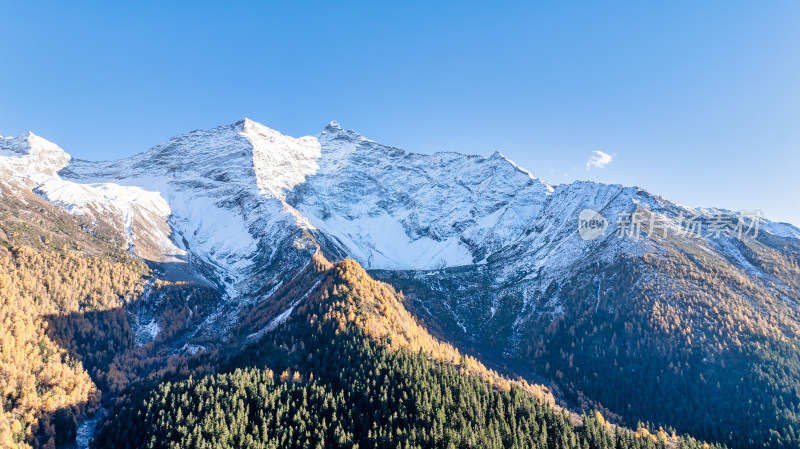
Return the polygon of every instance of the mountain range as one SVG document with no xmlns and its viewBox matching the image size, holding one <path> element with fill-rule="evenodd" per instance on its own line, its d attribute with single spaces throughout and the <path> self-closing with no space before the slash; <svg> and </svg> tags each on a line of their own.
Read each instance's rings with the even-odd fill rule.
<svg viewBox="0 0 800 449">
<path fill-rule="evenodd" d="M 105 163 L 74 159 L 58 146 L 31 133 L 0 140 L 0 190 L 5 203 L 0 238 L 8 252 L 7 277 L 38 317 L 31 322 L 31 346 L 65 352 L 60 363 L 87 372 L 93 384 L 78 401 L 91 407 L 69 405 L 71 419 L 91 418 L 102 403 L 101 429 L 94 447 L 120 447 L 118 424 L 137 397 L 146 402 L 167 381 L 177 389 L 209 388 L 184 377 L 207 375 L 219 382 L 243 367 L 302 373 L 294 385 L 310 384 L 307 373 L 323 369 L 313 354 L 342 353 L 375 371 L 356 344 L 323 345 L 321 334 L 339 342 L 336 322 L 342 334 L 381 343 L 376 357 L 398 370 L 416 363 L 459 367 L 463 376 L 533 397 L 584 432 L 600 418 L 613 438 L 646 433 L 655 444 L 689 445 L 674 432 L 733 447 L 798 447 L 800 438 L 800 229 L 750 212 L 687 207 L 637 188 L 582 181 L 551 186 L 497 152 L 488 157 L 450 152 L 418 154 L 383 145 L 332 122 L 316 137 L 289 137 L 246 118 L 227 126 L 184 133 L 133 157 Z M 118 264 L 87 271 L 86 279 L 113 279 L 106 291 L 89 291 L 66 306 L 56 290 L 45 303 L 19 270 L 60 264 L 68 257 Z M 4 409 L 12 442 L 45 446 L 57 429 L 72 429 L 57 406 L 26 407 L 7 382 Z M 177 429 L 168 435 L 139 424 L 138 448 L 172 438 L 179 447 L 188 446 Z M 374 442 L 352 417 L 348 444 Z M 394 440 L 438 448 L 450 440 Z M 607 447 L 590 438 L 577 436 L 578 447 Z M 484 448 L 491 443 L 465 438 L 458 445 Z M 55 431 L 31 424 L 47 414 Z M 331 380 L 324 388 L 356 394 Z M 413 359 L 397 361 L 388 351 L 402 351 Z M 40 290 L 51 292 L 53 281 L 43 277 Z M 62 254 L 56 264 L 47 253 Z"/>
</svg>

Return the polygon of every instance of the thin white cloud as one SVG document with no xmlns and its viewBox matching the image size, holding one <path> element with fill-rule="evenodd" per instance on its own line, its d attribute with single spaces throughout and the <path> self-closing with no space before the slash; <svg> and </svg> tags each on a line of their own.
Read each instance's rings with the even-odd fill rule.
<svg viewBox="0 0 800 449">
<path fill-rule="evenodd" d="M 593 167 L 599 168 L 603 168 L 612 162 L 613 156 L 606 153 L 598 150 L 599 151 L 593 151 L 593 153 L 588 160 L 586 164 L 586 169 L 589 170 Z"/>
</svg>

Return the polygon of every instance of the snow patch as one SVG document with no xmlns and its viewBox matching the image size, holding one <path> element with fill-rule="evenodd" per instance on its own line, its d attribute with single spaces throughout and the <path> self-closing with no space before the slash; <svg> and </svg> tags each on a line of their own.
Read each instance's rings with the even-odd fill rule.
<svg viewBox="0 0 800 449">
<path fill-rule="evenodd" d="M 161 332 L 161 328 L 154 317 L 149 323 L 136 327 L 135 332 L 135 338 L 137 346 L 141 346 L 155 339 L 157 335 Z"/>
</svg>

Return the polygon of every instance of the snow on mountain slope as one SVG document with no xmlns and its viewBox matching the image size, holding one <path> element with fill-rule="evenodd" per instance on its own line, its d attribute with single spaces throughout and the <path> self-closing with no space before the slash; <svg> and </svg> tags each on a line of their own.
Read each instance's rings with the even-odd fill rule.
<svg viewBox="0 0 800 449">
<path fill-rule="evenodd" d="M 108 221 L 126 238 L 131 249 L 143 257 L 155 257 L 168 254 L 182 254 L 165 236 L 170 234 L 166 221 L 171 214 L 168 204 L 156 193 L 137 188 L 108 183 L 82 184 L 62 179 L 57 173 L 69 164 L 71 157 L 56 145 L 30 132 L 16 138 L 0 138 L 0 171 L 3 182 L 12 187 L 29 189 L 56 204 L 62 205 L 73 214 Z M 150 248 L 153 243 L 157 246 L 156 255 Z M 143 247 L 136 247 L 141 242 Z"/>
<path fill-rule="evenodd" d="M 0 138 L 0 172 L 2 181 L 7 183 L 15 181 L 24 183 L 29 186 L 42 182 L 49 178 L 57 176 L 56 173 L 67 165 L 71 159 L 69 155 L 56 145 L 29 132 L 15 138 L 10 137 Z"/>
<path fill-rule="evenodd" d="M 263 193 L 268 196 L 280 199 L 285 199 L 285 192 L 304 182 L 307 176 L 312 175 L 319 169 L 317 162 L 321 155 L 319 140 L 306 136 L 297 139 L 283 135 L 276 131 L 245 118 L 243 125 L 243 136 L 252 144 L 253 164 L 258 185 Z"/>
<path fill-rule="evenodd" d="M 62 206 L 75 215 L 112 218 L 116 221 L 115 226 L 123 231 L 131 251 L 144 258 L 154 260 L 170 261 L 185 254 L 168 239 L 170 231 L 166 222 L 171 214 L 170 207 L 158 193 L 149 191 L 133 186 L 122 186 L 112 183 L 81 184 L 54 177 L 39 185 L 34 191 L 54 203 Z"/>
<path fill-rule="evenodd" d="M 345 131 L 333 121 L 320 135 L 321 153 L 318 171 L 289 193 L 288 201 L 322 231 L 336 238 L 346 253 L 370 269 L 429 269 L 480 263 L 491 253 L 517 237 L 531 219 L 537 215 L 552 188 L 516 166 L 498 153 L 488 157 L 462 155 L 457 153 L 416 154 L 379 144 L 351 131 Z"/>
<path fill-rule="evenodd" d="M 145 153 L 118 161 L 102 163 L 75 161 L 61 173 L 65 178 L 84 183 L 109 182 L 159 192 L 171 211 L 168 221 L 169 230 L 159 238 L 168 238 L 188 256 L 183 260 L 202 267 L 203 275 L 213 283 L 225 285 L 232 296 L 237 296 L 243 281 L 258 269 L 257 261 L 264 262 L 276 257 L 282 241 L 293 238 L 301 230 L 312 226 L 282 200 L 284 190 L 294 186 L 316 170 L 315 161 L 319 153 L 319 145 L 314 138 L 293 139 L 247 119 L 233 124 L 206 131 L 194 131 L 175 137 Z"/>
</svg>

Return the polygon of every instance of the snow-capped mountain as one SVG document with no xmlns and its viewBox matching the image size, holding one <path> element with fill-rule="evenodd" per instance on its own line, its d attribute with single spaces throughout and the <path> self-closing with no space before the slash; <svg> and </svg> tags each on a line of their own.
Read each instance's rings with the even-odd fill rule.
<svg viewBox="0 0 800 449">
<path fill-rule="evenodd" d="M 112 162 L 77 161 L 56 145 L 30 133 L 14 138 L 0 138 L 0 198 L 17 194 L 9 204 L 32 204 L 29 211 L 14 209 L 15 227 L 45 222 L 45 199 L 75 216 L 72 230 L 87 230 L 118 253 L 122 243 L 156 273 L 124 310 L 143 358 L 151 351 L 183 357 L 210 348 L 233 354 L 276 337 L 288 354 L 307 343 L 279 330 L 288 319 L 314 328 L 319 319 L 307 307 L 313 292 L 327 291 L 320 267 L 338 259 L 352 258 L 370 271 L 360 280 L 371 296 L 389 294 L 373 278 L 385 281 L 404 293 L 396 299 L 397 313 L 385 321 L 409 336 L 422 329 L 496 369 L 551 386 L 558 398 L 574 409 L 597 410 L 617 422 L 652 421 L 715 440 L 738 441 L 787 441 L 798 418 L 787 411 L 796 410 L 800 338 L 800 230 L 789 224 L 771 222 L 751 213 L 684 207 L 639 188 L 583 182 L 550 186 L 496 152 L 488 157 L 455 153 L 417 154 L 380 144 L 332 122 L 316 137 L 293 138 L 246 119 L 226 126 L 179 135 L 136 156 Z M 11 254 L 27 241 L 17 240 L 12 225 L 4 235 Z M 381 317 L 381 302 L 377 297 L 360 305 Z M 52 226 L 64 249 L 77 232 L 64 233 Z M 742 421 L 729 421 L 725 409 L 740 408 Z M 746 432 L 758 420 L 769 433 Z M 350 291 L 338 295 L 355 303 L 360 296 Z M 47 236 L 34 241 L 47 249 Z M 111 229 L 118 237 L 105 239 Z"/>
<path fill-rule="evenodd" d="M 61 205 L 77 215 L 113 221 L 127 239 L 134 254 L 153 262 L 179 262 L 207 266 L 204 272 L 210 282 L 229 279 L 228 285 L 236 285 L 243 274 L 256 271 L 255 261 L 274 258 L 280 242 L 309 232 L 324 241 L 325 249 L 343 257 L 353 257 L 369 268 L 396 269 L 429 269 L 483 263 L 488 256 L 517 237 L 538 213 L 553 188 L 496 153 L 489 158 L 448 153 L 426 156 L 386 147 L 331 123 L 319 137 L 290 138 L 247 119 L 208 131 L 194 131 L 174 138 L 140 155 L 114 162 L 91 162 L 72 159 L 58 147 L 34 135 L 2 140 L 7 154 L 1 162 L 13 177 L 48 200 Z M 37 157 L 15 157 L 27 152 Z"/>
<path fill-rule="evenodd" d="M 420 307 L 434 307 L 441 313 L 435 318 L 455 325 L 472 339 L 486 331 L 500 309 L 514 309 L 514 326 L 522 326 L 527 316 L 559 313 L 561 306 L 551 298 L 543 303 L 538 302 L 552 283 L 568 277 L 591 263 L 612 261 L 623 254 L 659 253 L 666 240 L 653 238 L 620 238 L 613 228 L 620 215 L 644 211 L 648 217 L 666 217 L 672 223 L 669 234 L 679 236 L 681 228 L 676 225 L 676 217 L 691 216 L 708 224 L 720 212 L 727 213 L 732 221 L 741 215 L 715 210 L 688 209 L 636 188 L 583 182 L 553 186 L 538 179 L 497 152 L 487 157 L 447 152 L 424 156 L 377 143 L 331 122 L 318 137 L 292 138 L 247 119 L 206 131 L 190 131 L 125 160 L 101 163 L 74 159 L 54 144 L 30 133 L 16 138 L 0 138 L 0 172 L 6 185 L 27 189 L 91 222 L 108 222 L 127 240 L 131 251 L 160 270 L 163 276 L 188 277 L 217 287 L 236 311 L 236 304 L 268 301 L 270 293 L 294 276 L 308 263 L 316 247 L 335 258 L 353 258 L 385 280 L 416 285 L 416 292 L 428 291 Z M 738 263 L 742 270 L 755 277 L 772 278 L 747 262 L 730 234 L 721 240 L 700 235 L 681 235 L 681 241 L 691 241 L 712 255 Z M 586 208 L 601 212 L 611 227 L 601 237 L 584 241 L 577 232 L 579 213 Z M 763 222 L 761 232 L 778 239 L 798 239 L 800 230 L 789 225 Z M 514 296 L 513 305 L 503 298 Z"/>
</svg>

